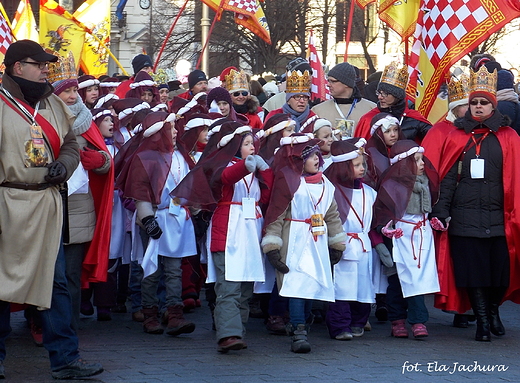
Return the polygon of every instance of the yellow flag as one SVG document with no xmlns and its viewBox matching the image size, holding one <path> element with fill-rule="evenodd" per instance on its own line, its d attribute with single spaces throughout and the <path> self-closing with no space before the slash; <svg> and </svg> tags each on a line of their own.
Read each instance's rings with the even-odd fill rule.
<svg viewBox="0 0 520 383">
<path fill-rule="evenodd" d="M 73 16 L 53 0 L 40 0 L 40 43 L 44 48 L 48 48 L 58 53 L 62 56 L 66 57 L 69 51 L 72 51 L 76 65 L 79 65 L 82 50 L 84 45 L 85 37 L 85 29 L 75 20 Z"/>
<path fill-rule="evenodd" d="M 99 77 L 100 75 L 107 74 L 108 68 L 109 55 L 107 49 L 109 49 L 110 37 L 110 0 L 87 0 L 76 11 L 73 16 L 95 34 L 98 40 L 94 38 L 90 33 L 86 35 L 83 51 L 81 57 L 80 66 L 84 73 Z M 106 46 L 100 45 L 99 40 Z"/>
<path fill-rule="evenodd" d="M 401 36 L 403 40 L 411 36 L 415 32 L 415 27 L 421 0 L 379 0 L 379 18 L 387 24 L 392 29 Z"/>
<path fill-rule="evenodd" d="M 39 43 L 39 37 L 35 20 L 34 16 L 29 0 L 21 0 L 18 7 L 13 20 L 12 27 L 13 33 L 17 40 L 28 39 Z"/>
</svg>

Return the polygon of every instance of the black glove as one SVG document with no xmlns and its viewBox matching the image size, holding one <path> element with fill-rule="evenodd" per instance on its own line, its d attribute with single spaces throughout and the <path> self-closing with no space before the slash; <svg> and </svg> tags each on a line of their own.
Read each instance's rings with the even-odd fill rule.
<svg viewBox="0 0 520 383">
<path fill-rule="evenodd" d="M 44 177 L 47 182 L 54 185 L 60 184 L 66 181 L 67 171 L 64 165 L 58 161 L 55 161 L 47 165 L 48 170 L 48 174 Z"/>
<path fill-rule="evenodd" d="M 331 263 L 331 265 L 334 265 L 338 263 L 341 259 L 343 255 L 343 251 L 332 248 L 329 247 L 329 255 Z"/>
<path fill-rule="evenodd" d="M 150 215 L 151 216 L 144 217 L 141 221 L 145 227 L 145 232 L 146 230 L 147 235 L 154 239 L 158 239 L 162 236 L 162 231 L 159 225 L 154 216 Z"/>
<path fill-rule="evenodd" d="M 269 261 L 274 268 L 280 272 L 284 274 L 288 273 L 289 269 L 287 265 L 281 261 L 281 255 L 279 250 L 273 250 L 268 252 L 267 251 L 266 255 Z"/>
</svg>

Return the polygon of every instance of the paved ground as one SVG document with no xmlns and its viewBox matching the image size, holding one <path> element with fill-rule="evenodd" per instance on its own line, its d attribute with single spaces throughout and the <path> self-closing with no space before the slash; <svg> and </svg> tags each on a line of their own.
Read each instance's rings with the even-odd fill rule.
<svg viewBox="0 0 520 383">
<path fill-rule="evenodd" d="M 329 339 L 325 324 L 315 324 L 310 335 L 312 352 L 308 354 L 295 354 L 290 352 L 290 342 L 288 337 L 267 334 L 261 319 L 251 319 L 248 328 L 248 349 L 222 355 L 217 353 L 209 310 L 204 306 L 186 316 L 198 324 L 194 333 L 173 338 L 166 335 L 151 335 L 143 333 L 140 324 L 131 321 L 130 314 L 113 314 L 112 322 L 96 322 L 95 317 L 83 318 L 79 334 L 82 355 L 85 359 L 102 362 L 105 373 L 83 381 L 112 383 L 207 382 L 381 382 L 520 382 L 520 307 L 507 301 L 502 307 L 501 314 L 507 333 L 502 339 L 493 336 L 492 343 L 474 342 L 475 324 L 466 329 L 451 328 L 452 316 L 432 308 L 432 298 L 428 298 L 431 318 L 427 326 L 431 336 L 423 340 L 396 339 L 389 336 L 389 323 L 377 323 L 375 317 L 371 316 L 373 330 L 360 338 L 345 342 Z M 47 353 L 43 348 L 35 347 L 20 312 L 13 315 L 13 333 L 7 342 L 8 354 L 5 364 L 7 376 L 6 383 L 54 382 L 50 375 Z M 481 371 L 496 366 L 494 371 Z"/>
</svg>

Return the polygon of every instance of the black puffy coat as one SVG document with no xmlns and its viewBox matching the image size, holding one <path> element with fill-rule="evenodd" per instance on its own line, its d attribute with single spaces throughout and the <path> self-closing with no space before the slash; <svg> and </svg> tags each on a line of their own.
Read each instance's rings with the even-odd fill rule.
<svg viewBox="0 0 520 383">
<path fill-rule="evenodd" d="M 432 126 L 431 124 L 421 121 L 409 116 L 403 116 L 406 109 L 406 100 L 400 100 L 395 104 L 388 108 L 381 108 L 379 102 L 377 103 L 378 109 L 382 112 L 390 113 L 400 121 L 400 126 L 403 133 L 406 139 L 417 140 L 421 141 L 425 136 L 428 131 Z"/>
<path fill-rule="evenodd" d="M 503 154 L 498 138 L 491 132 L 496 132 L 502 126 L 507 126 L 510 120 L 496 109 L 491 117 L 481 123 L 472 119 L 469 109 L 465 116 L 456 120 L 454 124 L 458 129 L 462 129 L 468 134 L 468 142 L 465 149 L 466 153 L 462 157 L 462 167 L 459 175 L 459 158 L 443 179 L 440 186 L 440 198 L 430 215 L 444 219 L 450 216 L 451 220 L 448 232 L 452 235 L 471 237 L 486 238 L 505 235 L 504 224 L 503 161 Z M 480 158 L 485 160 L 484 171 L 484 179 L 472 179 L 470 175 L 470 168 L 471 160 L 476 158 L 476 147 L 473 142 L 471 131 L 479 128 L 488 128 L 492 131 L 481 141 L 480 152 Z M 477 143 L 483 137 L 482 133 L 473 135 Z"/>
</svg>

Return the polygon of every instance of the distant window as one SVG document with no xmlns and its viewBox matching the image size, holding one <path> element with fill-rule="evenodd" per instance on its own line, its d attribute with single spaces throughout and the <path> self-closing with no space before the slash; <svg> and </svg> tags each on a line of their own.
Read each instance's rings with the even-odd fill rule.
<svg viewBox="0 0 520 383">
<path fill-rule="evenodd" d="M 378 22 L 375 4 L 369 4 L 364 10 L 356 5 L 354 11 L 354 16 L 351 29 L 350 41 L 356 42 L 368 39 L 372 39 L 377 33 L 377 28 Z M 340 42 L 345 41 L 349 21 L 351 1 L 349 0 L 338 0 L 336 4 L 336 42 Z M 365 29 L 368 24 L 368 30 Z"/>
</svg>

